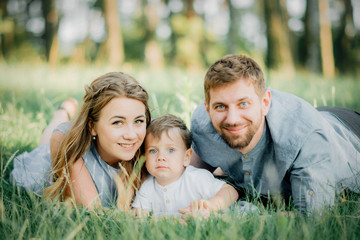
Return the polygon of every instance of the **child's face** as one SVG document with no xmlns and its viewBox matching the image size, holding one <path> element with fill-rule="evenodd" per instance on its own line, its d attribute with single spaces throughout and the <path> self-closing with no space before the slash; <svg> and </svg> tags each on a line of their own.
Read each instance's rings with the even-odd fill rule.
<svg viewBox="0 0 360 240">
<path fill-rule="evenodd" d="M 175 128 L 171 128 L 167 132 L 163 132 L 160 139 L 154 138 L 151 134 L 147 135 L 145 141 L 145 145 L 146 167 L 149 173 L 155 177 L 157 182 L 161 185 L 167 185 L 175 181 L 182 175 L 185 166 L 189 165 L 192 151 L 191 148 L 187 150 L 184 142 L 179 133 L 179 129 Z"/>
</svg>

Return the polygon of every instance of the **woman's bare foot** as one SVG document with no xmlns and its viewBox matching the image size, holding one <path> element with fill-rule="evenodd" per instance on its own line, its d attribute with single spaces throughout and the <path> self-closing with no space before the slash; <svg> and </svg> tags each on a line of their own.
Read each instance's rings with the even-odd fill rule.
<svg viewBox="0 0 360 240">
<path fill-rule="evenodd" d="M 76 112 L 78 105 L 78 103 L 76 99 L 72 98 L 69 98 L 64 101 L 54 113 L 52 120 L 50 122 L 44 130 L 40 139 L 39 144 L 40 145 L 41 145 L 50 141 L 51 134 L 52 134 L 55 128 L 59 125 L 70 120 L 72 120 Z"/>
</svg>

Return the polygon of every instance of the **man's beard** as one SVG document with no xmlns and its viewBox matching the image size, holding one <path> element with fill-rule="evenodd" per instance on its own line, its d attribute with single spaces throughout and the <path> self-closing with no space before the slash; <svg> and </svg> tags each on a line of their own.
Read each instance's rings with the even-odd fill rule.
<svg viewBox="0 0 360 240">
<path fill-rule="evenodd" d="M 240 124 L 221 124 L 220 127 L 221 131 L 220 135 L 225 142 L 232 148 L 238 149 L 242 149 L 248 146 L 253 138 L 260 125 L 258 121 L 249 125 L 249 129 L 248 130 L 245 134 L 241 135 L 230 135 L 225 132 L 224 128 L 232 127 L 236 127 Z"/>
</svg>

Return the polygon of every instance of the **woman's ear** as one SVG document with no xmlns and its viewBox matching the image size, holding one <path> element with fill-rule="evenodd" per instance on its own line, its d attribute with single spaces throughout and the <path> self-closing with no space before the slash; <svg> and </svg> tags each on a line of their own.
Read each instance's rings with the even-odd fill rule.
<svg viewBox="0 0 360 240">
<path fill-rule="evenodd" d="M 192 148 L 190 148 L 186 150 L 184 162 L 184 167 L 188 166 L 190 163 L 191 157 L 193 152 Z"/>
<path fill-rule="evenodd" d="M 92 136 L 96 136 L 97 135 L 94 125 L 93 121 L 90 119 L 89 118 L 88 125 L 89 129 Z"/>
</svg>

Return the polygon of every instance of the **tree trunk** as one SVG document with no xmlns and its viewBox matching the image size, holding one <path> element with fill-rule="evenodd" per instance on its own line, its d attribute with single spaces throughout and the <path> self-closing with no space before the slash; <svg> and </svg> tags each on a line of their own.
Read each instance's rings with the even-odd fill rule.
<svg viewBox="0 0 360 240">
<path fill-rule="evenodd" d="M 328 0 L 318 0 L 319 8 L 320 35 L 321 56 L 322 60 L 322 67 L 323 73 L 325 77 L 334 77 L 335 75 L 335 69 L 334 60 L 333 47 L 332 38 L 331 25 L 329 17 L 329 5 Z"/>
<path fill-rule="evenodd" d="M 321 59 L 320 52 L 319 33 L 319 29 L 318 2 L 311 0 L 307 0 L 306 12 L 305 17 L 305 27 L 306 61 L 305 65 L 308 69 L 313 72 L 321 72 L 321 67 L 320 63 Z"/>
<path fill-rule="evenodd" d="M 357 32 L 355 27 L 353 13 L 353 8 L 350 0 L 344 0 L 343 2 L 345 11 L 343 13 L 341 17 L 339 26 L 337 31 L 334 31 L 334 51 L 335 65 L 339 72 L 347 72 L 356 73 L 356 70 L 360 64 L 358 58 L 360 55 L 359 48 L 355 40 L 360 36 L 356 36 Z"/>
<path fill-rule="evenodd" d="M 273 1 L 264 0 L 265 19 L 267 26 L 267 38 L 268 42 L 267 59 L 267 63 L 268 67 L 279 70 L 284 71 L 290 76 L 294 76 L 294 65 L 292 56 L 291 52 L 289 38 L 286 29 L 284 25 L 284 16 L 282 16 L 281 6 L 279 0 Z"/>
<path fill-rule="evenodd" d="M 236 41 L 237 43 L 237 29 L 238 25 L 237 25 L 235 9 L 234 8 L 231 0 L 226 0 L 227 3 L 229 11 L 229 18 L 230 18 L 228 35 L 226 43 L 227 43 L 227 53 L 229 54 L 233 54 L 237 52 Z"/>
<path fill-rule="evenodd" d="M 56 59 L 58 50 L 58 46 L 57 42 L 53 45 L 54 36 L 57 36 L 58 17 L 55 6 L 55 1 L 53 0 L 42 0 L 42 11 L 45 22 L 45 29 L 43 37 L 45 41 L 45 53 L 46 59 L 49 63 L 53 65 L 56 63 Z"/>
<path fill-rule="evenodd" d="M 110 65 L 115 66 L 121 64 L 124 60 L 124 54 L 123 41 L 121 31 L 121 27 L 118 9 L 117 4 L 117 0 L 104 0 L 104 9 L 107 28 L 108 37 L 107 42 L 107 52 L 109 57 L 109 61 Z"/>
<path fill-rule="evenodd" d="M 142 6 L 144 19 L 143 22 L 146 29 L 145 39 L 146 43 L 145 50 L 145 60 L 149 66 L 153 69 L 160 69 L 164 66 L 164 61 L 163 52 L 156 39 L 156 34 L 155 32 L 160 19 L 157 13 L 158 3 L 148 3 L 144 0 L 141 1 Z"/>
</svg>

